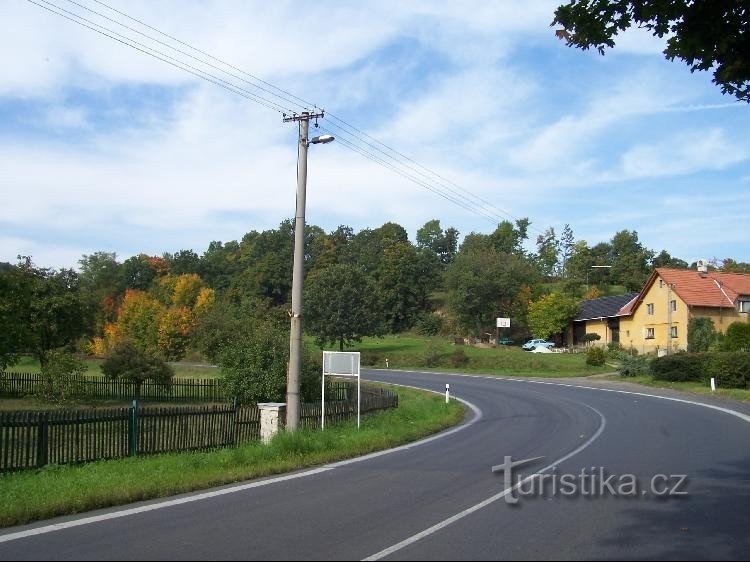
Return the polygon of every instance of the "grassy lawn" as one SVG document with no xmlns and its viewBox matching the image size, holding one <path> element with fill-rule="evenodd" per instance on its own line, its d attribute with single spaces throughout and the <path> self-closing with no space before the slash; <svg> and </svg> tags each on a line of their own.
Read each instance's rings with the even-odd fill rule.
<svg viewBox="0 0 750 562">
<path fill-rule="evenodd" d="M 202 379 L 216 378 L 220 376 L 219 368 L 207 366 L 197 366 L 188 362 L 188 364 L 174 363 L 170 364 L 175 372 L 175 376 L 179 378 Z M 40 368 L 39 361 L 35 358 L 23 356 L 17 365 L 7 368 L 7 372 L 36 373 L 40 372 Z M 83 360 L 88 371 L 84 374 L 102 376 L 100 367 L 102 360 L 92 358 Z"/>
<path fill-rule="evenodd" d="M 586 355 L 563 353 L 546 354 L 526 352 L 515 346 L 500 346 L 496 348 L 482 348 L 470 346 L 457 346 L 444 337 L 426 338 L 410 336 L 389 336 L 384 338 L 365 338 L 362 343 L 352 346 L 351 350 L 360 352 L 374 358 L 374 365 L 363 355 L 363 366 L 385 367 L 385 359 L 389 358 L 389 368 L 402 369 L 451 370 L 474 373 L 544 377 L 565 377 L 584 376 L 612 372 L 611 366 L 592 367 L 586 366 Z M 467 366 L 454 367 L 450 362 L 450 357 L 456 350 L 462 350 L 469 359 Z M 439 355 L 438 366 L 428 367 L 424 358 L 430 351 Z"/>
<path fill-rule="evenodd" d="M 629 382 L 655 388 L 670 389 L 704 395 L 708 395 L 734 399 L 745 402 L 750 402 L 750 390 L 744 389 L 724 389 L 718 388 L 714 393 L 708 385 L 696 382 L 674 382 L 655 380 L 651 375 L 645 375 L 633 377 L 622 377 L 618 375 L 613 375 L 602 379 L 620 382 Z"/>
<path fill-rule="evenodd" d="M 398 409 L 363 417 L 361 430 L 357 430 L 355 421 L 332 426 L 324 431 L 305 430 L 294 434 L 280 434 L 268 447 L 254 442 L 237 448 L 197 453 L 183 453 L 98 462 L 77 466 L 51 466 L 40 470 L 0 475 L 0 489 L 3 500 L 0 504 L 0 526 L 11 526 L 51 517 L 160 497 L 286 472 L 357 456 L 411 442 L 459 423 L 465 415 L 465 407 L 456 401 L 447 406 L 441 396 L 408 389 L 397 388 L 400 398 Z"/>
</svg>

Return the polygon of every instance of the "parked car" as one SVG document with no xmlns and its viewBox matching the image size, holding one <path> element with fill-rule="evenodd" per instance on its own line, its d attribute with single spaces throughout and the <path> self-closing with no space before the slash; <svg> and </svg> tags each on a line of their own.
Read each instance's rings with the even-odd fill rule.
<svg viewBox="0 0 750 562">
<path fill-rule="evenodd" d="M 530 351 L 534 349 L 538 346 L 544 347 L 549 349 L 555 346 L 554 342 L 552 342 L 542 339 L 531 339 L 521 346 L 523 350 Z"/>
</svg>

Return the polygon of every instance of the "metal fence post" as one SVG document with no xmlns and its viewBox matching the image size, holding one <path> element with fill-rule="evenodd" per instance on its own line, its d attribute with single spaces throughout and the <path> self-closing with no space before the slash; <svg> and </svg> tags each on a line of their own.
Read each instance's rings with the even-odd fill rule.
<svg viewBox="0 0 750 562">
<path fill-rule="evenodd" d="M 129 430 L 129 443 L 128 452 L 129 456 L 137 456 L 138 427 L 138 419 L 137 415 L 138 405 L 138 400 L 133 400 L 132 405 L 129 410 L 129 416 L 128 420 Z"/>
<path fill-rule="evenodd" d="M 49 456 L 49 414 L 46 412 L 42 412 L 39 417 L 37 451 L 37 467 L 40 468 L 48 464 Z"/>
</svg>

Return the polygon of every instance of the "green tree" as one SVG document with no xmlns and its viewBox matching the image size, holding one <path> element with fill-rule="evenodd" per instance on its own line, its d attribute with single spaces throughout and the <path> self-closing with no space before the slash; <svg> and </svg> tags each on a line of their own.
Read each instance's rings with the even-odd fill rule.
<svg viewBox="0 0 750 562">
<path fill-rule="evenodd" d="M 623 230 L 615 234 L 611 243 L 611 260 L 612 268 L 611 273 L 614 281 L 625 286 L 629 291 L 639 291 L 651 272 L 651 262 L 654 256 L 653 252 L 645 248 L 640 242 L 636 231 Z"/>
<path fill-rule="evenodd" d="M 556 34 L 569 45 L 586 50 L 594 46 L 603 55 L 606 47 L 615 47 L 615 36 L 633 25 L 646 29 L 657 37 L 668 37 L 664 54 L 669 61 L 678 58 L 686 62 L 692 70 L 713 70 L 713 82 L 721 87 L 722 92 L 732 94 L 740 100 L 750 102 L 750 24 L 747 2 L 741 1 L 674 0 L 666 1 L 622 0 L 572 0 L 556 9 L 552 25 L 562 25 Z"/>
<path fill-rule="evenodd" d="M 541 274 L 545 277 L 551 277 L 555 272 L 556 267 L 559 260 L 560 252 L 560 241 L 557 240 L 554 228 L 550 227 L 542 234 L 538 236 L 536 241 L 537 249 L 536 260 Z"/>
<path fill-rule="evenodd" d="M 427 222 L 416 232 L 417 247 L 434 253 L 443 265 L 451 263 L 455 257 L 457 249 L 458 237 L 459 233 L 456 229 L 451 227 L 444 231 L 441 226 L 439 220 L 435 219 Z"/>
<path fill-rule="evenodd" d="M 150 380 L 158 384 L 169 385 L 174 374 L 173 369 L 153 353 L 139 348 L 128 341 L 124 341 L 117 344 L 113 350 L 106 356 L 101 366 L 101 370 L 106 377 L 115 380 L 125 380 L 133 383 L 135 387 L 135 398 L 139 399 L 143 382 Z"/>
<path fill-rule="evenodd" d="M 737 321 L 729 325 L 726 331 L 722 344 L 726 351 L 750 351 L 750 323 Z"/>
<path fill-rule="evenodd" d="M 236 398 L 239 403 L 248 404 L 266 401 L 284 402 L 286 392 L 287 368 L 289 356 L 289 342 L 288 327 L 274 320 L 262 320 L 245 326 L 243 330 L 235 334 L 231 341 L 220 350 L 219 362 L 224 382 L 230 394 Z M 302 401 L 319 396 L 321 368 L 309 351 L 305 349 L 300 384 Z"/>
<path fill-rule="evenodd" d="M 70 353 L 60 349 L 58 350 L 51 350 L 47 352 L 47 360 L 41 367 L 42 386 L 38 397 L 51 402 L 64 401 L 79 397 L 81 390 L 77 379 L 86 373 L 87 369 L 85 364 Z"/>
<path fill-rule="evenodd" d="M 580 312 L 580 306 L 576 299 L 561 293 L 551 293 L 529 303 L 528 324 L 533 336 L 540 338 L 546 338 L 564 331 L 570 322 Z"/>
<path fill-rule="evenodd" d="M 0 287 L 0 310 L 5 309 L 8 315 L 3 321 L 11 333 L 0 338 L 5 348 L 3 363 L 12 362 L 15 354 L 19 352 L 33 352 L 43 366 L 46 362 L 47 352 L 53 349 L 72 346 L 86 331 L 89 322 L 86 315 L 88 310 L 81 294 L 77 272 L 69 269 L 56 270 L 36 267 L 29 257 L 19 257 L 18 265 L 7 270 L 3 275 L 4 281 Z"/>
<path fill-rule="evenodd" d="M 666 250 L 662 250 L 658 255 L 653 258 L 651 265 L 654 268 L 688 269 L 689 265 L 686 261 L 673 257 Z"/>
<path fill-rule="evenodd" d="M 308 281 L 304 301 L 305 330 L 315 336 L 316 342 L 320 347 L 330 344 L 339 344 L 339 348 L 342 352 L 345 345 L 361 341 L 362 337 L 380 335 L 382 330 L 380 306 L 374 281 L 360 269 L 351 265 L 339 264 L 320 271 Z"/>
<path fill-rule="evenodd" d="M 706 318 L 694 317 L 689 320 L 688 329 L 688 351 L 692 353 L 708 352 L 717 339 L 717 335 L 714 324 L 712 319 Z"/>
<path fill-rule="evenodd" d="M 495 320 L 499 315 L 506 314 L 518 304 L 518 299 L 524 287 L 532 285 L 538 279 L 536 271 L 526 258 L 516 255 L 498 252 L 493 248 L 488 248 L 479 244 L 470 246 L 465 250 L 464 246 L 446 272 L 446 287 L 448 291 L 448 305 L 462 327 L 478 335 L 486 331 L 494 330 Z"/>
</svg>

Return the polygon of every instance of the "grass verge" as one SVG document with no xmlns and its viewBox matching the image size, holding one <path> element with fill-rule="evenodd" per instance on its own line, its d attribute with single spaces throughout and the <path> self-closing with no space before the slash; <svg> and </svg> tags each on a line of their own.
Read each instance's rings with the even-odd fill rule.
<svg viewBox="0 0 750 562">
<path fill-rule="evenodd" d="M 328 427 L 325 432 L 305 429 L 294 434 L 280 434 L 268 447 L 258 443 L 247 444 L 237 448 L 195 453 L 183 453 L 98 462 L 77 466 L 52 466 L 33 471 L 0 475 L 0 527 L 22 524 L 37 520 L 187 492 L 295 470 L 357 456 L 411 442 L 459 423 L 465 415 L 465 407 L 454 400 L 447 406 L 442 397 L 429 393 L 398 387 L 400 408 L 363 417 L 361 430 L 357 430 L 355 421 Z"/>
<path fill-rule="evenodd" d="M 218 368 L 206 365 L 206 366 L 190 363 L 170 363 L 175 373 L 175 377 L 179 378 L 198 379 L 208 379 L 220 377 L 220 372 Z M 20 359 L 18 363 L 6 369 L 8 372 L 31 373 L 40 373 L 40 367 L 39 360 L 33 357 L 25 356 Z M 102 359 L 86 358 L 83 361 L 87 368 L 86 375 L 103 376 L 101 369 Z"/>
<path fill-rule="evenodd" d="M 362 365 L 383 368 L 387 357 L 390 369 L 411 369 L 443 371 L 448 370 L 480 374 L 543 377 L 578 377 L 611 372 L 611 366 L 596 367 L 586 366 L 586 353 L 553 353 L 547 354 L 526 352 L 515 346 L 481 347 L 455 345 L 449 340 L 439 337 L 427 338 L 411 336 L 389 336 L 382 338 L 365 338 L 350 349 L 362 352 Z M 456 364 L 451 356 L 456 352 L 465 354 L 467 360 L 465 364 Z"/>
<path fill-rule="evenodd" d="M 718 388 L 715 392 L 706 384 L 695 382 L 673 382 L 657 380 L 649 375 L 644 375 L 632 377 L 624 377 L 617 375 L 612 375 L 601 379 L 619 382 L 628 382 L 654 388 L 670 389 L 702 395 L 722 397 L 750 403 L 750 390 L 744 389 L 726 389 Z"/>
</svg>

